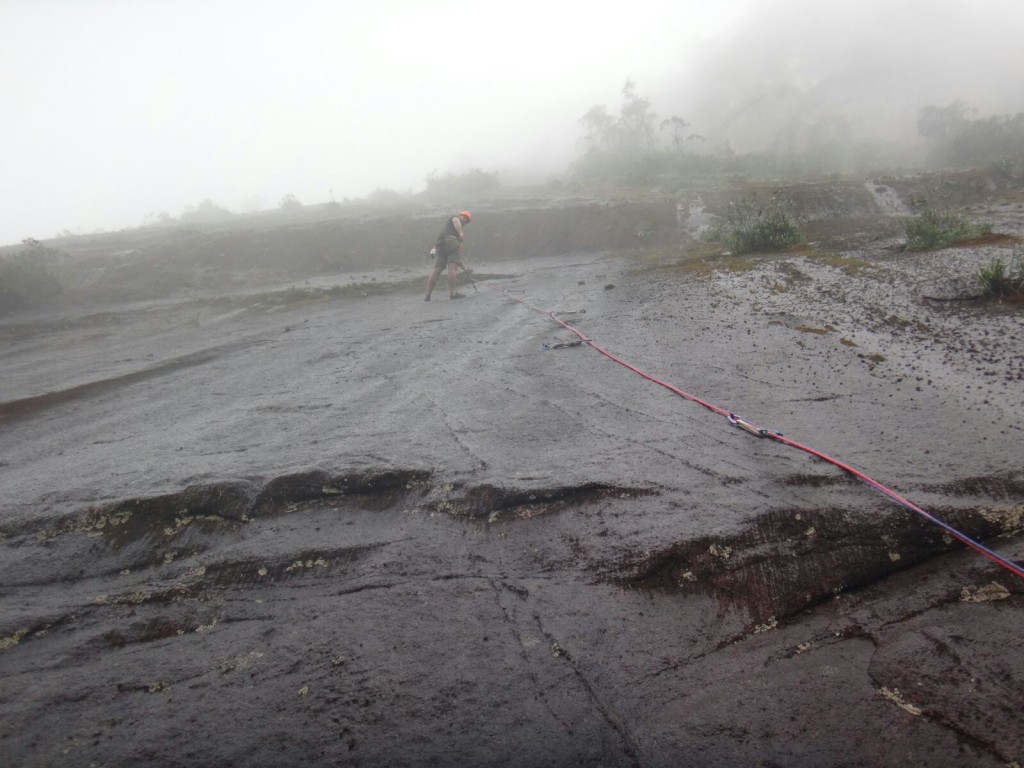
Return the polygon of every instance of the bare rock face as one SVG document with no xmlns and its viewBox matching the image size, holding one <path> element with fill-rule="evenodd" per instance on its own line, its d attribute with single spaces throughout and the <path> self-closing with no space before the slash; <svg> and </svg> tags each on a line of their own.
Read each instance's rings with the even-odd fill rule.
<svg viewBox="0 0 1024 768">
<path fill-rule="evenodd" d="M 1024 335 L 1017 306 L 928 302 L 920 291 L 991 255 L 984 244 L 949 259 L 894 252 L 889 241 L 858 233 L 873 203 L 862 185 L 820 197 L 819 211 L 856 204 L 835 236 L 845 249 L 766 255 L 739 263 L 688 240 L 673 205 L 654 206 L 640 251 L 577 253 L 474 265 L 480 284 L 463 302 L 421 302 L 419 271 L 394 269 L 316 282 L 122 305 L 68 307 L 54 316 L 5 319 L 0 334 L 0 751 L 11 765 L 197 765 L 1012 766 L 1024 762 L 1023 581 L 839 470 L 771 440 L 758 439 L 579 343 L 546 312 L 568 319 L 602 348 L 657 378 L 841 458 L 1011 559 L 1024 558 L 1024 470 L 1020 460 Z M 490 234 L 512 249 L 523 220 L 557 226 L 546 214 L 491 212 Z M 607 210 L 610 249 L 636 228 L 636 211 Z M 995 223 L 1011 236 L 1024 230 L 1019 211 L 1007 209 Z M 573 228 L 597 213 L 578 211 Z"/>
</svg>

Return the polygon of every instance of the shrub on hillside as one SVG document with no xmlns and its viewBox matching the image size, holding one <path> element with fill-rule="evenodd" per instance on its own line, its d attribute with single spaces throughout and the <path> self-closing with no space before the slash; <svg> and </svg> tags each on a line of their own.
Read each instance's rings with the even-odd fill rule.
<svg viewBox="0 0 1024 768">
<path fill-rule="evenodd" d="M 282 198 L 279 204 L 279 208 L 282 212 L 289 213 L 295 213 L 303 210 L 303 204 L 298 200 L 294 194 L 289 193 Z"/>
<path fill-rule="evenodd" d="M 384 188 L 378 188 L 368 195 L 368 200 L 375 205 L 380 205 L 384 206 L 398 203 L 402 201 L 402 194 L 392 189 Z"/>
<path fill-rule="evenodd" d="M 181 223 L 209 223 L 225 221 L 232 218 L 234 214 L 230 211 L 220 206 L 208 198 L 203 200 L 197 205 L 193 207 L 187 207 L 180 217 Z"/>
<path fill-rule="evenodd" d="M 60 276 L 61 269 L 67 257 L 62 252 L 48 247 L 36 240 L 30 238 L 23 241 L 24 248 L 9 256 L 0 259 L 0 312 L 8 312 L 38 305 L 47 299 L 60 293 L 63 287 Z"/>
<path fill-rule="evenodd" d="M 480 169 L 472 169 L 466 173 L 437 175 L 432 174 L 426 178 L 426 193 L 428 197 L 435 199 L 469 201 L 494 192 L 501 187 L 497 172 L 486 172 Z"/>
<path fill-rule="evenodd" d="M 798 225 L 777 199 L 773 198 L 765 205 L 752 198 L 747 200 L 729 203 L 724 220 L 707 232 L 704 239 L 720 242 L 734 254 L 765 252 L 785 250 L 803 242 L 804 237 Z"/>
<path fill-rule="evenodd" d="M 926 250 L 946 247 L 955 242 L 989 233 L 991 229 L 988 225 L 972 223 L 963 215 L 955 211 L 944 211 L 927 210 L 919 215 L 906 220 L 904 227 L 907 240 L 904 250 Z"/>
<path fill-rule="evenodd" d="M 918 133 L 932 141 L 931 159 L 938 165 L 951 165 L 956 167 L 999 168 L 1006 170 L 1020 169 L 1024 163 L 1024 113 L 995 115 L 978 119 L 970 117 L 974 111 L 963 100 L 957 100 L 946 106 L 926 106 L 920 110 L 918 120 Z"/>
</svg>

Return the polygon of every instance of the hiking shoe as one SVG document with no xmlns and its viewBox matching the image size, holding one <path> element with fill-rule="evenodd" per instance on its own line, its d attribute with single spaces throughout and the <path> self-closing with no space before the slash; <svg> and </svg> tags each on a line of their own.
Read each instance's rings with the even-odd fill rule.
<svg viewBox="0 0 1024 768">
<path fill-rule="evenodd" d="M 451 300 L 452 299 L 456 299 L 463 298 L 466 296 L 465 295 L 457 292 L 450 295 Z"/>
</svg>

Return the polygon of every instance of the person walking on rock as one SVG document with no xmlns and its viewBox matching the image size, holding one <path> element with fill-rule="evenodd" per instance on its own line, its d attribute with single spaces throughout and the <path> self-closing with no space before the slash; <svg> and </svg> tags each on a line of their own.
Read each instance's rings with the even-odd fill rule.
<svg viewBox="0 0 1024 768">
<path fill-rule="evenodd" d="M 425 301 L 430 301 L 434 286 L 441 273 L 447 265 L 448 271 L 448 280 L 451 299 L 461 298 L 465 296 L 456 290 L 457 267 L 462 265 L 460 256 L 464 239 L 464 227 L 473 220 L 470 211 L 464 210 L 447 218 L 443 229 L 437 238 L 434 250 L 435 256 L 433 270 L 429 276 L 427 282 Z"/>
</svg>

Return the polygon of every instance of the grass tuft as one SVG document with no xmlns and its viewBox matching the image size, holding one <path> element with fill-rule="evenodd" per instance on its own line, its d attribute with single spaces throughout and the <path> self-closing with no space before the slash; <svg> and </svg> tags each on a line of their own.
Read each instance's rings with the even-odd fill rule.
<svg viewBox="0 0 1024 768">
<path fill-rule="evenodd" d="M 1004 261 L 1001 257 L 993 257 L 986 265 L 980 266 L 975 274 L 975 279 L 980 285 L 984 296 L 991 298 L 1007 298 L 1024 296 L 1024 262 L 1015 251 L 1009 262 Z"/>
<path fill-rule="evenodd" d="M 717 226 L 708 231 L 706 238 L 722 243 L 735 255 L 785 250 L 804 242 L 804 236 L 795 222 L 775 198 L 763 206 L 752 198 L 744 201 L 730 202 L 723 221 Z"/>
<path fill-rule="evenodd" d="M 946 247 L 956 242 L 990 233 L 992 228 L 987 225 L 973 223 L 961 214 L 954 211 L 941 212 L 933 210 L 928 210 L 907 220 L 904 225 L 907 241 L 903 250 L 928 250 Z"/>
</svg>

